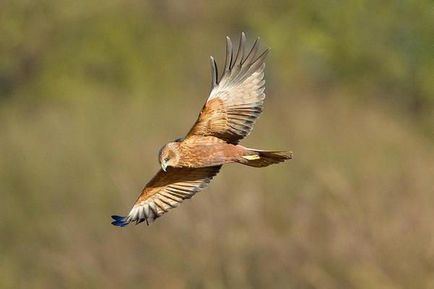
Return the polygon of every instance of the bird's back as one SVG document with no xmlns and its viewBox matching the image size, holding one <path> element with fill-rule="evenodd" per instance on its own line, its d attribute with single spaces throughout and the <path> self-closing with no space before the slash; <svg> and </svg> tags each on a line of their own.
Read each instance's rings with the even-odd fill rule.
<svg viewBox="0 0 434 289">
<path fill-rule="evenodd" d="M 179 144 L 179 149 L 180 157 L 178 162 L 178 166 L 185 167 L 206 167 L 225 164 L 237 161 L 243 154 L 242 147 L 227 143 L 215 137 L 196 137 L 187 139 Z"/>
</svg>

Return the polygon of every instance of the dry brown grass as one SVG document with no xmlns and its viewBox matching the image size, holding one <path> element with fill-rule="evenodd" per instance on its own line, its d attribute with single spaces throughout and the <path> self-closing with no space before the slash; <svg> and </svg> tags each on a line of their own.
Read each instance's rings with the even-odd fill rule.
<svg viewBox="0 0 434 289">
<path fill-rule="evenodd" d="M 163 118 L 172 123 L 174 115 L 155 115 L 152 111 L 170 104 L 169 99 L 162 99 L 156 109 L 139 100 L 117 105 L 106 99 L 98 99 L 98 110 L 87 103 L 65 107 L 47 106 L 24 115 L 10 108 L 2 112 L 0 141 L 2 164 L 0 170 L 2 197 L 0 207 L 4 217 L 1 224 L 2 238 L 1 287 L 37 288 L 41 287 L 88 288 L 193 288 L 428 288 L 434 284 L 432 275 L 434 239 L 432 175 L 434 159 L 431 142 L 414 131 L 411 125 L 371 105 L 362 107 L 331 98 L 318 103 L 310 97 L 290 97 L 292 106 L 282 106 L 277 97 L 269 103 L 255 130 L 246 143 L 262 147 L 289 147 L 295 151 L 295 159 L 285 164 L 260 170 L 232 165 L 225 167 L 210 188 L 171 212 L 149 227 L 143 225 L 120 229 L 109 225 L 111 214 L 127 210 L 144 182 L 157 170 L 156 152 L 167 137 L 176 135 L 178 128 L 164 127 Z M 178 115 L 191 115 L 189 105 L 178 108 Z"/>
</svg>

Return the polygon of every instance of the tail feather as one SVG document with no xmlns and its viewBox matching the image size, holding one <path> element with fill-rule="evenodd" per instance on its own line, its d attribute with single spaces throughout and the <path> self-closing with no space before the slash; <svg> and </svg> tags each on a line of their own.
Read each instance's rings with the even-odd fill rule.
<svg viewBox="0 0 434 289">
<path fill-rule="evenodd" d="M 262 150 L 248 149 L 246 153 L 239 162 L 248 166 L 257 167 L 264 167 L 268 166 L 272 164 L 276 164 L 293 158 L 293 153 L 290 151 L 272 151 Z"/>
</svg>

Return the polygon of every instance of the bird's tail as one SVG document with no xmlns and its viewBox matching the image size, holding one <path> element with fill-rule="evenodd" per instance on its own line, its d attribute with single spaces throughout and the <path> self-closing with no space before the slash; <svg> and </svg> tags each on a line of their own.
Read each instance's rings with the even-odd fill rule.
<svg viewBox="0 0 434 289">
<path fill-rule="evenodd" d="M 268 166 L 272 164 L 280 163 L 293 158 L 293 154 L 292 151 L 273 151 L 265 150 L 247 149 L 246 147 L 246 153 L 242 156 L 238 162 L 248 166 L 257 167 L 264 167 Z"/>
</svg>

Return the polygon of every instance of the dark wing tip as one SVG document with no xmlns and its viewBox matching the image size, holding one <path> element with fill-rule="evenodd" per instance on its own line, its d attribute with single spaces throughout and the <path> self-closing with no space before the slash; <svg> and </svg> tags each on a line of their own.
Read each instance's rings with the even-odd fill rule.
<svg viewBox="0 0 434 289">
<path fill-rule="evenodd" d="M 114 221 L 111 224 L 115 226 L 123 227 L 128 225 L 130 223 L 126 221 L 126 217 L 123 216 L 113 215 L 111 216 Z"/>
<path fill-rule="evenodd" d="M 210 56 L 211 68 L 211 77 L 212 75 L 211 83 L 211 87 L 213 88 L 218 85 L 218 70 L 217 65 L 213 56 Z"/>
<path fill-rule="evenodd" d="M 225 67 L 219 79 L 216 66 L 214 59 L 211 60 L 213 77 L 212 82 L 212 89 L 225 78 L 228 81 L 242 81 L 255 71 L 261 68 L 270 49 L 268 48 L 261 52 L 258 57 L 260 42 L 261 37 L 257 37 L 250 49 L 250 50 L 245 51 L 246 43 L 246 36 L 244 32 L 241 32 L 238 48 L 234 54 L 232 40 L 226 35 L 226 52 Z"/>
</svg>

